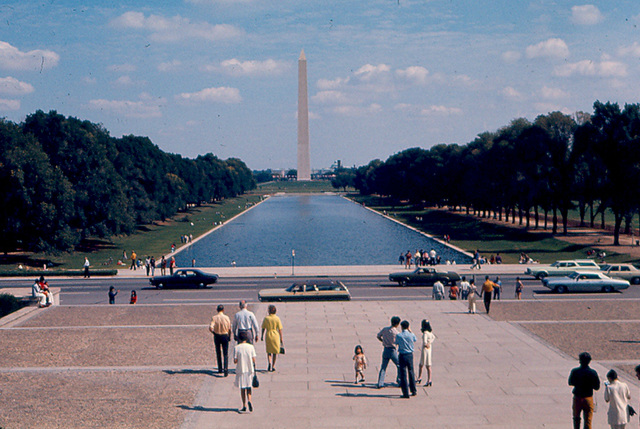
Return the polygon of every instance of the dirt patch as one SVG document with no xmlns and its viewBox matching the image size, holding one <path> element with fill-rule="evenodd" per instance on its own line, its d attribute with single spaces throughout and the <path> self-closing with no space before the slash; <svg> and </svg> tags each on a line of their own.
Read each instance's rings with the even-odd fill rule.
<svg viewBox="0 0 640 429">
<path fill-rule="evenodd" d="M 640 320 L 640 301 L 629 299 L 619 300 L 613 299 L 605 300 L 564 300 L 542 301 L 493 301 L 491 307 L 491 316 L 494 320 L 507 321 L 528 321 L 555 320 L 559 321 L 576 320 L 592 321 L 597 320 Z"/>
</svg>

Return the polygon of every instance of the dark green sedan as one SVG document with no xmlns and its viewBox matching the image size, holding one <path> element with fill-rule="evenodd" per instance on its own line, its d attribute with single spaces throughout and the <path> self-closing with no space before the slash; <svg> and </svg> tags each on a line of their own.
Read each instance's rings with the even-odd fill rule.
<svg viewBox="0 0 640 429">
<path fill-rule="evenodd" d="M 432 285 L 437 281 L 441 281 L 444 285 L 453 284 L 460 280 L 460 276 L 456 272 L 439 270 L 435 268 L 423 268 L 418 268 L 411 272 L 400 272 L 389 274 L 389 281 L 396 282 L 401 286 L 420 285 Z"/>
</svg>

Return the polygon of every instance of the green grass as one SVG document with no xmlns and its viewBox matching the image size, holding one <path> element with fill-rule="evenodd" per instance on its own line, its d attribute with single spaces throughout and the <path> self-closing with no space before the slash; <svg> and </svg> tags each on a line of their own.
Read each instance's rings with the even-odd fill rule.
<svg viewBox="0 0 640 429">
<path fill-rule="evenodd" d="M 284 193 L 311 193 L 334 192 L 342 191 L 342 189 L 335 189 L 329 181 L 303 181 L 299 182 L 295 181 L 278 181 L 276 182 L 268 182 L 259 184 L 256 192 L 268 194 L 272 194 L 281 192 Z"/>
<path fill-rule="evenodd" d="M 192 234 L 195 238 L 211 230 L 214 226 L 214 222 L 226 221 L 262 199 L 262 195 L 256 194 L 250 194 L 199 207 L 195 207 L 178 214 L 166 222 L 157 222 L 139 227 L 138 231 L 131 235 L 114 237 L 110 240 L 88 240 L 83 250 L 57 256 L 53 256 L 41 254 L 28 255 L 29 261 L 43 261 L 48 260 L 54 263 L 54 269 L 82 269 L 85 256 L 89 258 L 93 269 L 108 268 L 118 268 L 117 261 L 123 259 L 124 250 L 129 258 L 133 249 L 139 257 L 154 256 L 157 260 L 163 255 L 170 253 L 171 244 L 175 243 L 178 248 L 181 244 L 179 236 Z M 17 266 L 15 256 L 12 260 L 12 265 Z M 30 265 L 43 266 L 39 263 Z"/>
<path fill-rule="evenodd" d="M 520 228 L 516 228 L 484 222 L 476 218 L 446 211 L 424 209 L 406 205 L 389 206 L 386 200 L 375 197 L 363 197 L 355 195 L 349 195 L 353 199 L 379 211 L 385 211 L 404 223 L 408 224 L 436 237 L 440 238 L 447 234 L 451 237 L 451 244 L 473 253 L 477 248 L 482 255 L 488 258 L 500 252 L 504 263 L 517 263 L 520 253 L 524 252 L 532 258 L 542 263 L 550 263 L 562 259 L 585 259 L 587 250 L 593 247 L 573 244 L 554 238 L 550 232 L 530 232 Z M 609 254 L 606 262 L 638 262 L 628 255 L 620 254 Z"/>
</svg>

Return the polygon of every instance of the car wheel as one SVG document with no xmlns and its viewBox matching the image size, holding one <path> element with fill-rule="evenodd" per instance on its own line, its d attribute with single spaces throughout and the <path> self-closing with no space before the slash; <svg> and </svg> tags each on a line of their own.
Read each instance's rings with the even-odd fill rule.
<svg viewBox="0 0 640 429">
<path fill-rule="evenodd" d="M 555 290 L 557 293 L 561 293 L 561 294 L 566 292 L 568 287 L 560 285 L 555 288 Z"/>
<path fill-rule="evenodd" d="M 604 286 L 602 289 L 603 292 L 608 293 L 613 292 L 614 290 L 612 286 Z"/>
<path fill-rule="evenodd" d="M 640 284 L 640 277 L 636 277 L 631 280 L 631 283 L 635 285 L 636 285 Z"/>
<path fill-rule="evenodd" d="M 201 283 L 197 286 L 202 289 L 203 288 L 205 287 L 205 284 L 203 283 Z"/>
<path fill-rule="evenodd" d="M 399 281 L 399 285 L 404 287 L 407 286 L 407 281 L 408 280 L 404 279 Z"/>
<path fill-rule="evenodd" d="M 156 286 L 157 289 L 163 289 L 163 285 L 162 283 L 158 283 Z"/>
</svg>

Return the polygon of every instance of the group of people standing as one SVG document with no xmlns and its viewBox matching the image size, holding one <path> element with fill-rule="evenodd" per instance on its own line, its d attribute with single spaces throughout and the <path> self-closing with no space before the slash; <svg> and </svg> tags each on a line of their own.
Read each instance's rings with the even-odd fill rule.
<svg viewBox="0 0 640 429">
<path fill-rule="evenodd" d="M 436 265 L 440 264 L 441 260 L 440 256 L 438 256 L 436 250 L 432 249 L 428 252 L 421 249 L 416 251 L 413 255 L 410 250 L 405 253 L 401 253 L 398 259 L 399 263 L 407 268 L 411 268 L 412 264 L 416 267 L 431 265 Z"/>
<path fill-rule="evenodd" d="M 252 388 L 257 387 L 256 366 L 256 354 L 254 343 L 260 340 L 265 341 L 267 357 L 267 372 L 274 372 L 278 354 L 284 354 L 284 346 L 282 333 L 283 327 L 281 320 L 276 314 L 277 310 L 274 304 L 268 306 L 268 315 L 264 317 L 260 330 L 255 314 L 247 309 L 247 305 L 244 300 L 239 302 L 239 310 L 234 316 L 233 322 L 224 312 L 224 304 L 217 305 L 217 314 L 213 316 L 209 328 L 213 336 L 217 362 L 217 372 L 227 378 L 229 372 L 228 361 L 229 342 L 233 340 L 237 343 L 233 350 L 233 359 L 236 366 L 234 385 L 240 389 L 242 404 L 240 412 L 253 411 L 253 405 L 251 401 Z"/>
<path fill-rule="evenodd" d="M 426 319 L 422 320 L 421 329 L 422 343 L 420 357 L 418 379 L 415 378 L 414 363 L 414 351 L 417 338 L 410 328 L 410 323 L 406 320 L 401 321 L 400 317 L 393 316 L 388 327 L 381 329 L 377 335 L 377 339 L 383 344 L 382 362 L 378 376 L 377 387 L 381 388 L 385 387 L 386 370 L 390 360 L 397 366 L 397 384 L 401 387 L 403 399 L 418 395 L 416 385 L 422 382 L 423 368 L 426 368 L 427 380 L 424 386 L 432 386 L 431 362 L 432 350 L 432 344 L 435 339 L 430 322 Z M 357 346 L 355 359 L 356 363 L 356 382 L 358 375 L 358 364 L 357 353 L 359 346 Z"/>
</svg>

